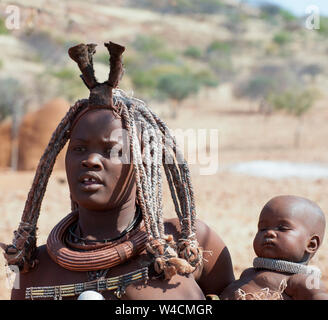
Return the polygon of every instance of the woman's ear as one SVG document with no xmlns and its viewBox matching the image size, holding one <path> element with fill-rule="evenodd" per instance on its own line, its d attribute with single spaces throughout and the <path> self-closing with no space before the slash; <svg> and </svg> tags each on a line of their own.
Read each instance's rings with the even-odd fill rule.
<svg viewBox="0 0 328 320">
<path fill-rule="evenodd" d="M 313 254 L 317 251 L 320 245 L 320 237 L 317 235 L 313 235 L 309 240 L 307 245 L 306 250 L 308 253 Z"/>
</svg>

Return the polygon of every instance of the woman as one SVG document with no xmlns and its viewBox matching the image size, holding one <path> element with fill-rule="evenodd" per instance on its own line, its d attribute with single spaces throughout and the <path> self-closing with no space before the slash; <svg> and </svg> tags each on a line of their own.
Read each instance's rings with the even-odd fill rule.
<svg viewBox="0 0 328 320">
<path fill-rule="evenodd" d="M 205 224 L 197 219 L 188 167 L 163 121 L 150 111 L 142 101 L 129 97 L 117 88 L 122 72 L 121 56 L 125 48 L 111 42 L 105 44 L 110 54 L 110 73 L 107 81 L 100 83 L 95 78 L 92 61 L 95 44 L 79 45 L 69 49 L 69 55 L 78 65 L 82 73 L 82 78 L 90 91 L 89 99 L 77 102 L 69 111 L 57 128 L 39 164 L 33 184 L 26 203 L 21 223 L 17 231 L 12 245 L 7 246 L 6 255 L 9 264 L 17 264 L 20 268 L 20 289 L 12 289 L 12 299 L 36 298 L 59 299 L 75 299 L 83 292 L 92 290 L 102 294 L 105 299 L 145 300 L 150 299 L 204 299 L 207 294 L 220 294 L 226 286 L 234 280 L 230 254 L 219 236 Z M 69 144 L 66 155 L 66 172 L 72 200 L 72 212 L 56 225 L 51 232 L 45 245 L 37 247 L 35 231 L 42 199 L 57 155 L 69 139 Z M 167 220 L 163 218 L 162 201 L 162 166 L 168 182 L 178 218 Z"/>
</svg>

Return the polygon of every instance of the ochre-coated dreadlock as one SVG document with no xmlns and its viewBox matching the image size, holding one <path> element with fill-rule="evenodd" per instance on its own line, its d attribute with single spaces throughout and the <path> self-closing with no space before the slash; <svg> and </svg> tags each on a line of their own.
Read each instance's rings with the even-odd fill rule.
<svg viewBox="0 0 328 320">
<path fill-rule="evenodd" d="M 72 127 L 84 112 L 93 108 L 108 108 L 113 110 L 114 114 L 121 118 L 123 127 L 127 130 L 130 146 L 131 156 L 135 172 L 137 191 L 137 199 L 140 206 L 149 240 L 146 247 L 148 252 L 154 256 L 154 268 L 159 273 L 164 272 L 165 278 L 170 279 L 175 273 L 184 274 L 193 272 L 202 262 L 202 253 L 196 238 L 196 214 L 193 191 L 188 166 L 166 124 L 140 100 L 126 95 L 124 91 L 116 88 L 123 72 L 121 56 L 125 48 L 111 42 L 105 44 L 110 54 L 110 70 L 109 79 L 103 83 L 98 83 L 94 75 L 92 56 L 95 52 L 95 44 L 81 45 L 69 49 L 69 55 L 78 65 L 82 73 L 82 79 L 90 90 L 90 99 L 79 100 L 71 107 L 56 129 L 39 163 L 25 206 L 19 227 L 14 233 L 13 243 L 7 246 L 5 256 L 9 265 L 15 264 L 19 266 L 21 272 L 26 272 L 35 266 L 36 240 L 37 223 L 40 212 L 41 203 L 57 156 L 68 140 Z M 173 236 L 165 234 L 162 199 L 162 166 L 163 166 L 181 228 L 181 236 L 176 244 L 173 240 Z M 72 208 L 76 209 L 76 204 L 72 203 Z M 143 144 L 143 155 L 140 149 Z"/>
</svg>

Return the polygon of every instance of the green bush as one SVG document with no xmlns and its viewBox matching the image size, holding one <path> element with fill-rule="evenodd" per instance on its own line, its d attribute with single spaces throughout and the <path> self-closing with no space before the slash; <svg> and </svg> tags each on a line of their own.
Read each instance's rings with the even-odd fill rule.
<svg viewBox="0 0 328 320">
<path fill-rule="evenodd" d="M 165 74 L 160 76 L 158 80 L 157 88 L 161 93 L 163 95 L 170 99 L 178 101 L 182 101 L 190 95 L 198 92 L 200 87 L 198 81 L 188 74 Z"/>
<path fill-rule="evenodd" d="M 277 5 L 268 3 L 267 3 L 260 5 L 260 18 L 272 24 L 279 24 L 279 22 L 284 21 L 282 22 L 288 23 L 296 21 L 298 19 L 291 12 L 285 9 L 284 9 Z"/>
<path fill-rule="evenodd" d="M 304 88 L 305 84 L 297 71 L 295 71 L 295 66 L 293 65 L 271 63 L 260 65 L 254 69 L 249 77 L 235 83 L 234 88 L 234 93 L 237 98 L 246 98 L 258 102 L 261 110 L 263 104 L 269 105 L 268 100 L 270 96 L 275 95 L 279 96 L 279 94 L 288 90 L 292 90 L 295 88 Z"/>
<path fill-rule="evenodd" d="M 175 1 L 167 0 L 129 0 L 131 5 L 145 8 L 163 13 L 184 14 L 199 14 L 203 13 L 208 14 L 212 14 L 222 10 L 225 6 L 221 0 L 173 0 Z"/>
<path fill-rule="evenodd" d="M 157 80 L 152 71 L 153 70 L 137 70 L 131 75 L 131 79 L 135 89 L 145 92 L 153 91 L 157 84 Z"/>
<path fill-rule="evenodd" d="M 0 34 L 8 34 L 10 33 L 6 26 L 5 27 L 5 22 L 1 17 L 0 19 Z"/>
<path fill-rule="evenodd" d="M 296 16 L 294 15 L 289 11 L 285 9 L 280 8 L 279 13 L 279 14 L 285 22 L 292 22 L 296 20 L 297 20 Z"/>
<path fill-rule="evenodd" d="M 133 41 L 132 45 L 135 49 L 137 51 L 144 53 L 152 53 L 156 51 L 162 50 L 165 46 L 163 40 L 156 36 L 150 36 L 138 35 L 134 41 Z"/>
<path fill-rule="evenodd" d="M 201 58 L 203 54 L 201 49 L 197 47 L 193 46 L 190 46 L 186 48 L 183 53 L 185 56 L 190 57 L 194 59 L 199 59 Z"/>
<path fill-rule="evenodd" d="M 312 90 L 306 89 L 301 90 L 299 89 L 290 89 L 280 93 L 272 94 L 268 97 L 268 100 L 271 104 L 275 110 L 283 110 L 292 115 L 299 117 L 303 115 L 307 111 L 311 108 L 316 98 L 316 94 Z"/>
<path fill-rule="evenodd" d="M 241 87 L 238 95 L 242 97 L 247 97 L 251 99 L 258 99 L 267 97 L 272 91 L 275 91 L 276 85 L 275 79 L 265 75 L 257 75 L 247 81 L 242 87 Z"/>
<path fill-rule="evenodd" d="M 207 53 L 211 53 L 213 52 L 226 54 L 227 55 L 231 53 L 231 44 L 228 42 L 224 42 L 216 40 L 215 40 L 208 45 L 207 49 Z"/>
<path fill-rule="evenodd" d="M 316 31 L 320 32 L 318 33 L 324 36 L 328 36 L 328 17 L 325 17 L 321 16 L 320 19 L 320 25 L 318 30 Z"/>
<path fill-rule="evenodd" d="M 193 92 L 197 92 L 201 86 L 216 86 L 218 82 L 213 72 L 207 69 L 207 66 L 200 71 L 188 71 L 195 70 L 190 68 L 188 59 L 184 59 L 183 55 L 177 51 L 168 47 L 164 41 L 157 37 L 140 35 L 132 42 L 133 50 L 124 55 L 123 60 L 126 74 L 130 79 L 135 90 L 142 96 L 147 99 L 165 99 L 182 100 Z M 199 57 L 203 54 L 200 49 L 196 47 L 190 46 L 182 53 L 186 56 Z"/>
<path fill-rule="evenodd" d="M 292 88 L 280 93 L 273 94 L 268 97 L 268 101 L 271 105 L 274 110 L 280 110 L 284 111 L 289 114 L 298 118 L 298 125 L 295 129 L 294 134 L 294 147 L 298 148 L 300 146 L 301 138 L 301 131 L 303 119 L 302 115 L 308 111 L 313 105 L 318 93 L 315 90 L 307 89 Z"/>
<path fill-rule="evenodd" d="M 277 45 L 283 46 L 290 42 L 291 40 L 291 38 L 290 33 L 283 31 L 279 31 L 281 32 L 276 33 L 273 38 L 274 43 L 279 44 Z"/>
<path fill-rule="evenodd" d="M 154 58 L 158 60 L 158 61 L 165 62 L 170 62 L 175 63 L 173 62 L 177 61 L 178 57 L 176 53 L 167 49 L 162 49 L 164 50 L 159 50 L 154 52 Z"/>
<path fill-rule="evenodd" d="M 199 85 L 202 86 L 210 87 L 214 87 L 218 86 L 218 79 L 213 73 L 208 70 L 204 70 L 199 72 L 194 75 L 195 80 L 198 81 Z"/>
</svg>

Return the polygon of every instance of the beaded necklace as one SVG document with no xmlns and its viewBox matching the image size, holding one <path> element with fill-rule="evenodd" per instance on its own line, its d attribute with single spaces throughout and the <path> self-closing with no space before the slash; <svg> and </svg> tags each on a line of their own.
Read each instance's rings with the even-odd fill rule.
<svg viewBox="0 0 328 320">
<path fill-rule="evenodd" d="M 128 285 L 137 281 L 144 280 L 145 282 L 149 279 L 148 272 L 148 267 L 144 267 L 137 270 L 126 274 L 115 277 L 104 279 L 102 278 L 97 280 L 81 283 L 64 285 L 56 286 L 32 287 L 26 289 L 25 295 L 25 299 L 33 300 L 34 299 L 47 299 L 51 298 L 55 300 L 60 300 L 64 297 L 72 297 L 80 294 L 85 291 L 92 290 L 99 292 L 114 290 L 114 294 L 119 300 L 125 293 L 125 289 Z"/>
<path fill-rule="evenodd" d="M 253 261 L 253 264 L 254 268 L 259 269 L 266 269 L 281 272 L 283 272 L 295 274 L 304 274 L 313 275 L 319 277 L 321 276 L 321 270 L 314 266 L 308 266 L 304 264 L 300 263 L 296 263 L 284 260 L 273 259 L 256 257 Z"/>
</svg>

